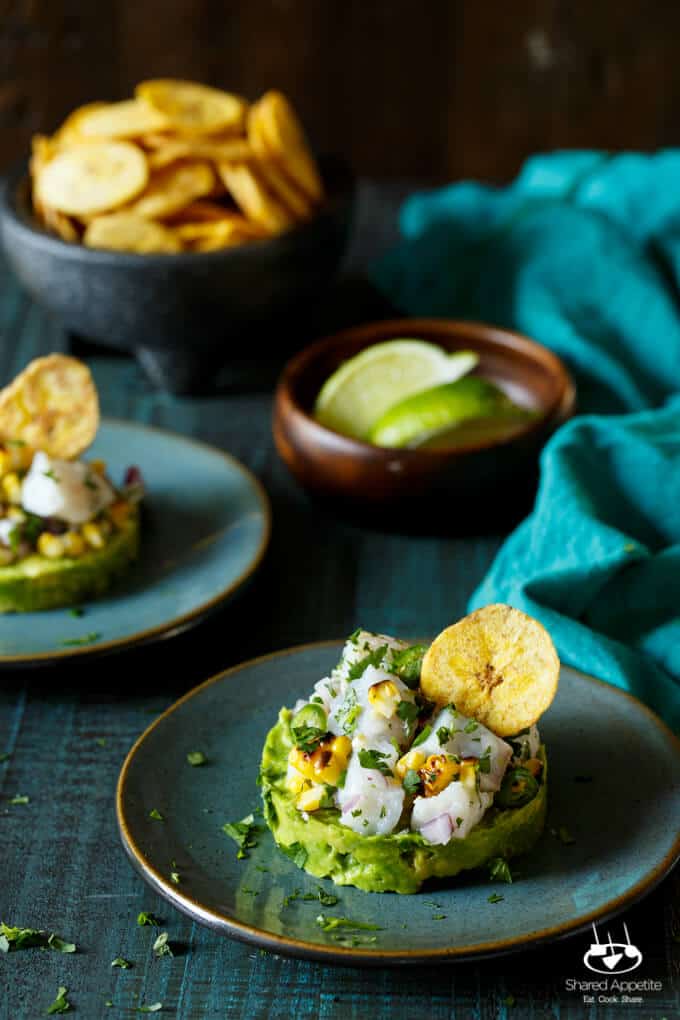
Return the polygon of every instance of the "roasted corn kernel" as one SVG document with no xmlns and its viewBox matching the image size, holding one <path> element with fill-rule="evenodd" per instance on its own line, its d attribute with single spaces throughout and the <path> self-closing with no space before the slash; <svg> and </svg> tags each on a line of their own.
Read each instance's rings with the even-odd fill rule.
<svg viewBox="0 0 680 1020">
<path fill-rule="evenodd" d="M 539 777 L 543 769 L 543 765 L 539 758 L 531 758 L 524 763 L 524 767 L 536 778 Z"/>
<path fill-rule="evenodd" d="M 326 783 L 336 785 L 342 773 L 345 769 L 352 749 L 351 742 L 346 736 L 334 737 L 330 736 L 320 742 L 317 748 L 311 752 L 306 752 L 299 748 L 291 748 L 288 760 L 290 765 L 306 778 L 315 782 Z"/>
<path fill-rule="evenodd" d="M 395 684 L 390 680 L 384 680 L 372 685 L 368 690 L 368 698 L 369 702 L 375 711 L 386 718 L 392 717 L 395 713 L 400 700 L 401 700 L 399 692 Z"/>
<path fill-rule="evenodd" d="M 76 558 L 82 556 L 86 551 L 86 543 L 82 535 L 76 531 L 70 530 L 62 536 L 65 551 L 65 555 L 72 558 Z"/>
<path fill-rule="evenodd" d="M 19 523 L 23 523 L 28 518 L 25 512 L 19 505 L 12 505 L 7 508 L 6 517 Z"/>
<path fill-rule="evenodd" d="M 9 471 L 12 466 L 12 462 L 11 455 L 8 449 L 3 446 L 0 446 L 0 476 L 4 475 Z"/>
<path fill-rule="evenodd" d="M 38 538 L 37 543 L 37 551 L 43 556 L 50 559 L 57 559 L 63 557 L 65 553 L 65 546 L 62 536 L 53 535 L 48 532 L 42 532 Z"/>
<path fill-rule="evenodd" d="M 302 791 L 296 801 L 296 806 L 298 810 L 310 812 L 318 810 L 321 806 L 324 800 L 326 791 L 324 785 L 314 785 Z"/>
<path fill-rule="evenodd" d="M 18 471 L 28 470 L 31 464 L 33 457 L 33 450 L 23 442 L 13 442 L 9 441 L 4 447 L 9 455 L 9 463 L 8 470 L 11 469 Z"/>
<path fill-rule="evenodd" d="M 19 476 L 16 472 L 12 471 L 2 477 L 1 485 L 5 496 L 10 503 L 18 504 L 21 500 L 21 482 Z"/>
<path fill-rule="evenodd" d="M 426 759 L 425 753 L 417 749 L 411 749 L 398 760 L 395 767 L 395 773 L 402 780 L 409 769 L 417 770 L 422 766 Z"/>
<path fill-rule="evenodd" d="M 94 459 L 89 462 L 89 467 L 91 471 L 102 477 L 106 474 L 106 461 L 99 459 Z"/>
<path fill-rule="evenodd" d="M 87 522 L 81 529 L 82 535 L 87 545 L 96 550 L 102 549 L 105 545 L 106 537 L 101 526 L 101 522 Z"/>
<path fill-rule="evenodd" d="M 429 756 L 418 772 L 423 782 L 425 797 L 435 796 L 448 786 L 453 779 L 461 774 L 461 766 L 452 758 L 444 754 L 435 754 Z"/>
</svg>

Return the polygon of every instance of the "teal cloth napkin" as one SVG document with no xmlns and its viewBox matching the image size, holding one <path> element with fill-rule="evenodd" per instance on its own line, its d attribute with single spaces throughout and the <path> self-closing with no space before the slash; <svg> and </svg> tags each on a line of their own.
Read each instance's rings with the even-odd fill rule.
<svg viewBox="0 0 680 1020">
<path fill-rule="evenodd" d="M 611 157 L 599 152 L 558 153 L 531 158 L 513 184 L 502 190 L 466 182 L 408 199 L 399 216 L 404 241 L 375 267 L 373 280 L 394 304 L 410 314 L 478 319 L 519 329 L 555 350 L 569 365 L 578 383 L 579 410 L 595 412 L 564 425 L 544 449 L 535 509 L 504 544 L 482 586 L 472 595 L 471 608 L 494 601 L 506 601 L 536 616 L 549 628 L 563 661 L 636 694 L 675 728 L 680 730 L 680 399 L 673 399 L 680 386 L 680 150 L 649 156 L 630 154 Z"/>
</svg>

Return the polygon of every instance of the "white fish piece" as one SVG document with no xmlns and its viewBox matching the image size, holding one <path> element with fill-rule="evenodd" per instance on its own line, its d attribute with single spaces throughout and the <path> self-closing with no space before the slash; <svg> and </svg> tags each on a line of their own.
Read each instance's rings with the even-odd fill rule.
<svg viewBox="0 0 680 1020">
<path fill-rule="evenodd" d="M 488 760 L 489 765 L 488 772 L 479 771 L 480 790 L 496 792 L 500 787 L 504 775 L 513 752 L 509 744 L 497 736 L 482 724 L 446 706 L 430 723 L 431 732 L 418 748 L 428 755 L 442 753 L 456 755 L 461 758 L 472 757 Z M 440 743 L 441 730 L 446 730 L 449 737 Z"/>
<path fill-rule="evenodd" d="M 363 630 L 359 630 L 346 641 L 340 660 L 331 675 L 331 679 L 346 682 L 349 678 L 352 667 L 357 666 L 371 653 L 386 645 L 386 656 L 377 664 L 389 670 L 390 651 L 400 651 L 407 647 L 409 643 L 382 634 L 378 634 Z"/>
<path fill-rule="evenodd" d="M 367 666 L 362 676 L 346 684 L 345 698 L 339 703 L 335 703 L 329 716 L 328 725 L 331 732 L 338 734 L 343 733 L 351 737 L 360 735 L 367 740 L 397 741 L 402 748 L 408 741 L 410 731 L 408 723 L 397 715 L 399 701 L 414 703 L 414 694 L 399 678 L 383 669 L 372 666 Z M 369 694 L 371 688 L 385 682 L 393 683 L 397 693 L 396 698 L 383 701 L 380 708 L 371 702 Z"/>
<path fill-rule="evenodd" d="M 115 500 L 115 492 L 107 481 L 81 461 L 68 461 L 52 458 L 39 450 L 34 456 L 30 469 L 23 481 L 21 491 L 21 504 L 25 510 L 43 518 L 54 517 L 73 525 L 81 524 L 91 519 Z"/>
<path fill-rule="evenodd" d="M 392 832 L 398 823 L 403 810 L 404 794 L 402 786 L 396 779 L 385 776 L 378 770 L 364 767 L 360 764 L 358 751 L 352 754 L 349 764 L 343 788 L 339 789 L 336 796 L 336 803 L 341 812 L 340 821 L 345 826 L 362 835 L 385 835 Z"/>
<path fill-rule="evenodd" d="M 419 832 L 431 843 L 446 843 L 452 838 L 463 839 L 479 821 L 492 802 L 494 796 L 489 792 L 477 791 L 476 784 L 457 781 L 451 783 L 440 793 L 432 797 L 415 797 L 411 820 L 411 829 Z M 439 824 L 434 824 L 444 816 L 449 819 L 450 827 Z"/>
</svg>

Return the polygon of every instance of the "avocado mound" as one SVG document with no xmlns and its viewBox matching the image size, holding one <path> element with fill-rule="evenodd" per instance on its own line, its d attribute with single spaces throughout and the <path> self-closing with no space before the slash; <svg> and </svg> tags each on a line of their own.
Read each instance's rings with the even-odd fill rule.
<svg viewBox="0 0 680 1020">
<path fill-rule="evenodd" d="M 530 802 L 520 808 L 500 809 L 492 805 L 465 839 L 453 839 L 446 845 L 431 845 L 417 833 L 409 831 L 381 836 L 361 836 L 339 822 L 339 812 L 335 809 L 322 809 L 309 814 L 306 822 L 295 806 L 294 796 L 286 789 L 287 758 L 292 745 L 290 734 L 291 711 L 283 707 L 278 722 L 269 732 L 263 750 L 260 779 L 266 821 L 280 849 L 294 860 L 299 867 L 319 878 L 330 877 L 337 885 L 352 885 L 369 892 L 416 893 L 427 878 L 451 877 L 464 870 L 478 868 L 494 857 L 510 858 L 530 851 L 544 829 L 547 795 L 547 763 L 543 746 L 539 752 L 544 768 L 538 793 Z"/>
<path fill-rule="evenodd" d="M 109 539 L 103 549 L 90 552 L 78 558 L 63 557 L 54 561 L 35 553 L 16 563 L 0 568 L 0 613 L 38 611 L 71 605 L 100 595 L 106 592 L 117 578 L 123 574 L 138 555 L 139 543 L 139 515 L 135 512 L 122 528 Z"/>
</svg>

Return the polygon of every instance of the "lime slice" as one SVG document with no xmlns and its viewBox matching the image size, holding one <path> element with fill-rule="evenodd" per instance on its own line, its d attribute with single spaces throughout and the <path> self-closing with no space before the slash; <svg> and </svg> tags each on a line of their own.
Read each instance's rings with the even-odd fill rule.
<svg viewBox="0 0 680 1020">
<path fill-rule="evenodd" d="M 365 439 L 376 421 L 393 405 L 422 390 L 458 379 L 474 368 L 478 361 L 478 355 L 471 351 L 460 351 L 450 355 L 437 345 L 414 339 L 396 339 L 373 345 L 340 366 L 324 384 L 318 396 L 314 411 L 316 419 L 325 426 L 354 438 Z"/>
<path fill-rule="evenodd" d="M 428 444 L 432 438 L 474 420 L 490 424 L 495 420 L 506 429 L 510 420 L 525 421 L 532 413 L 515 404 L 497 387 L 485 379 L 473 375 L 455 382 L 437 386 L 411 396 L 388 409 L 370 430 L 369 441 L 375 444 L 386 447 L 402 447 Z"/>
</svg>

